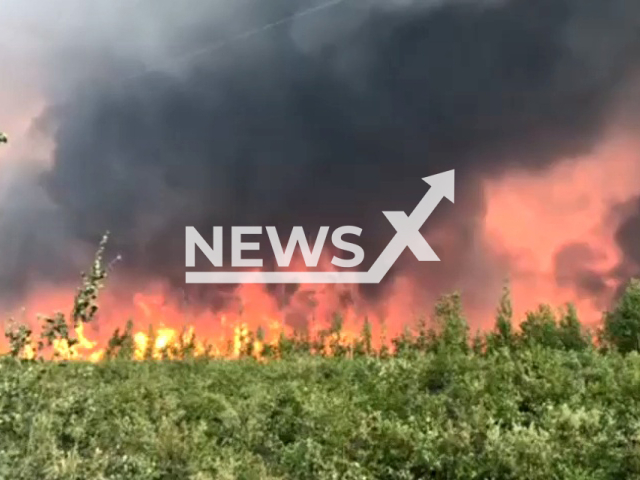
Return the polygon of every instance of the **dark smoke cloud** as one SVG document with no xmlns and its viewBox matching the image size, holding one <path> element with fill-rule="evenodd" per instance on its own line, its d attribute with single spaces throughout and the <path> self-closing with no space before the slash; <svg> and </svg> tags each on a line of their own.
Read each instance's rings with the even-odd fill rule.
<svg viewBox="0 0 640 480">
<path fill-rule="evenodd" d="M 139 41 L 132 47 L 94 35 L 88 43 L 62 41 L 50 66 L 52 107 L 45 115 L 56 144 L 53 167 L 41 181 L 61 213 L 57 217 L 73 239 L 94 243 L 106 228 L 113 232 L 114 248 L 125 257 L 121 267 L 138 276 L 167 278 L 179 285 L 183 280 L 184 225 L 192 225 L 207 233 L 213 225 L 277 225 L 284 234 L 293 225 L 305 225 L 311 232 L 319 226 L 353 224 L 362 227 L 368 261 L 372 261 L 394 232 L 381 214 L 382 210 L 411 210 L 427 189 L 419 178 L 455 168 L 458 180 L 456 206 L 442 204 L 425 229 L 449 229 L 454 242 L 440 245 L 441 264 L 418 267 L 408 252 L 397 268 L 420 268 L 427 288 L 449 289 L 461 282 L 469 267 L 469 251 L 482 258 L 492 254 L 485 245 L 478 250 L 475 227 L 484 210 L 479 180 L 516 166 L 539 170 L 557 159 L 590 151 L 610 113 L 611 101 L 638 63 L 640 4 L 635 0 L 448 1 L 378 2 L 351 1 L 206 52 L 206 47 L 313 5 L 298 1 L 230 2 L 209 7 L 203 2 L 190 2 L 190 9 L 170 10 L 169 3 L 154 3 L 153 13 L 139 1 L 138 11 L 120 9 L 123 25 L 141 21 L 140 39 L 148 33 L 157 44 Z M 476 262 L 478 278 L 491 270 L 482 262 Z M 47 268 L 48 274 L 62 274 L 61 269 Z M 145 71 L 156 63 L 161 71 Z M 180 61 L 163 63 L 176 56 Z"/>
<path fill-rule="evenodd" d="M 583 243 L 574 243 L 566 245 L 555 254 L 555 271 L 557 284 L 562 287 L 573 286 L 577 287 L 578 294 L 591 299 L 597 299 L 607 292 L 608 288 L 601 272 L 591 267 L 592 264 L 600 259 L 600 255 L 590 245 Z"/>
<path fill-rule="evenodd" d="M 626 210 L 632 212 L 620 226 L 616 233 L 616 239 L 624 255 L 623 263 L 616 273 L 621 279 L 626 280 L 631 277 L 636 277 L 640 276 L 640 242 L 637 240 L 640 239 L 640 196 L 627 202 L 624 206 Z M 624 283 L 620 288 L 620 294 L 625 287 Z"/>
</svg>

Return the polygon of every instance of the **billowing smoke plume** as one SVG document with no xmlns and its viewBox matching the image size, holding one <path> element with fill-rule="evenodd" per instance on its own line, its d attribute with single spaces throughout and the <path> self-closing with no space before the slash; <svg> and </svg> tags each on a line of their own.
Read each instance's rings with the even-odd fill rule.
<svg viewBox="0 0 640 480">
<path fill-rule="evenodd" d="M 418 264 L 408 252 L 396 268 L 413 271 L 427 289 L 447 290 L 464 283 L 479 296 L 487 283 L 501 280 L 489 264 L 498 262 L 489 246 L 478 243 L 476 229 L 484 208 L 480 181 L 515 167 L 538 170 L 560 159 L 589 152 L 601 134 L 622 88 L 627 87 L 640 60 L 640 4 L 635 0 L 390 1 L 348 0 L 308 12 L 320 4 L 301 0 L 246 2 L 98 2 L 101 7 L 72 2 L 55 17 L 35 23 L 60 22 L 55 30 L 34 30 L 32 41 L 46 43 L 39 58 L 46 108 L 36 127 L 54 140 L 51 168 L 38 179 L 54 210 L 31 206 L 31 186 L 13 194 L 9 203 L 24 203 L 25 214 L 4 212 L 0 251 L 12 259 L 0 263 L 0 281 L 15 290 L 29 286 L 24 267 L 51 281 L 77 273 L 70 256 L 77 246 L 94 244 L 105 230 L 112 230 L 113 248 L 124 257 L 121 269 L 140 278 L 164 278 L 180 286 L 184 275 L 184 225 L 193 225 L 205 233 L 214 225 L 276 225 L 285 237 L 293 225 L 304 225 L 311 233 L 320 226 L 358 225 L 369 263 L 395 233 L 382 214 L 382 210 L 411 210 L 427 189 L 421 177 L 456 168 L 456 206 L 443 203 L 424 227 L 442 261 L 438 266 Z M 558 257 L 558 282 L 574 282 L 589 293 L 601 287 L 590 271 L 576 279 L 560 270 L 590 252 L 577 244 Z M 277 21 L 298 14 L 290 22 Z"/>
</svg>

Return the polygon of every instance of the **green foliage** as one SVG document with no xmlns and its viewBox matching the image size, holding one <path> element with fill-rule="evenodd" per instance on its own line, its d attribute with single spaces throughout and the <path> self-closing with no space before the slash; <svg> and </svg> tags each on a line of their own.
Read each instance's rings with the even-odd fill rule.
<svg viewBox="0 0 640 480">
<path fill-rule="evenodd" d="M 488 348 L 492 350 L 503 348 L 513 348 L 515 337 L 513 331 L 513 310 L 509 285 L 504 285 L 503 292 L 496 315 L 495 331 L 489 334 L 487 340 Z"/>
<path fill-rule="evenodd" d="M 561 317 L 558 326 L 558 335 L 560 338 L 560 342 L 566 350 L 583 350 L 590 347 L 592 344 L 591 336 L 589 332 L 585 332 L 578 318 L 577 312 L 573 304 L 567 304 L 566 311 L 561 313 Z"/>
<path fill-rule="evenodd" d="M 65 341 L 68 346 L 71 347 L 78 343 L 77 339 L 71 337 L 69 329 L 64 314 L 60 313 L 56 313 L 51 317 L 42 317 L 40 320 L 42 324 L 42 330 L 40 335 L 41 339 L 38 343 L 38 352 L 42 351 L 47 347 L 51 347 L 57 339 Z M 60 352 L 56 351 L 54 353 L 54 357 L 58 356 Z"/>
<path fill-rule="evenodd" d="M 604 324 L 601 333 L 601 339 L 604 345 L 617 349 L 624 354 L 633 351 L 640 351 L 640 280 L 632 279 L 613 311 L 606 313 L 604 317 Z"/>
<path fill-rule="evenodd" d="M 116 358 L 121 359 L 133 359 L 135 348 L 133 333 L 133 322 L 130 318 L 127 322 L 123 333 L 121 334 L 119 329 L 116 329 L 110 339 L 104 356 L 108 359 L 112 359 Z M 150 359 L 151 357 L 151 350 L 149 345 L 145 353 L 145 358 Z"/>
<path fill-rule="evenodd" d="M 25 351 L 32 343 L 32 330 L 27 326 L 23 324 L 16 325 L 14 321 L 11 319 L 5 331 L 5 337 L 8 339 L 10 347 L 10 355 L 15 358 L 19 357 L 21 353 Z"/>
<path fill-rule="evenodd" d="M 530 345 L 539 345 L 551 348 L 562 348 L 562 343 L 558 334 L 555 314 L 549 305 L 540 305 L 536 311 L 528 312 L 525 319 L 520 326 L 522 332 L 520 337 L 524 343 Z"/>
<path fill-rule="evenodd" d="M 354 356 L 371 356 L 374 352 L 372 341 L 372 328 L 370 323 L 368 317 L 365 317 L 363 327 L 361 333 L 360 338 L 355 341 L 354 346 Z"/>
<path fill-rule="evenodd" d="M 570 350 L 584 350 L 592 345 L 590 335 L 584 331 L 580 323 L 574 306 L 570 303 L 565 310 L 560 310 L 556 315 L 549 305 L 541 305 L 536 311 L 528 313 L 524 322 L 520 324 L 521 332 L 519 337 L 520 341 L 529 346 L 538 345 L 550 348 Z"/>
<path fill-rule="evenodd" d="M 81 323 L 89 323 L 94 319 L 98 310 L 97 299 L 99 291 L 104 286 L 104 282 L 107 276 L 107 269 L 103 264 L 103 259 L 104 253 L 108 239 L 108 233 L 103 236 L 96 254 L 89 274 L 81 273 L 82 285 L 78 290 L 75 297 L 71 317 L 74 327 L 76 327 Z M 116 260 L 120 259 L 117 256 Z"/>
<path fill-rule="evenodd" d="M 432 336 L 436 344 L 436 348 L 445 349 L 458 349 L 466 352 L 469 347 L 469 327 L 465 318 L 462 307 L 461 296 L 458 292 L 453 294 L 444 296 L 435 306 L 434 321 L 437 331 L 437 336 Z"/>
<path fill-rule="evenodd" d="M 78 290 L 75 296 L 69 322 L 63 313 L 57 312 L 51 316 L 39 317 L 40 331 L 40 338 L 35 349 L 32 344 L 32 337 L 33 331 L 25 325 L 16 325 L 12 320 L 4 333 L 10 344 L 10 355 L 15 358 L 29 357 L 31 353 L 36 353 L 42 360 L 46 351 L 57 344 L 63 345 L 67 348 L 72 348 L 80 342 L 74 336 L 75 329 L 80 325 L 93 321 L 98 310 L 97 299 L 99 290 L 103 287 L 107 274 L 107 270 L 103 265 L 103 257 L 108 238 L 108 233 L 102 237 L 89 274 L 81 273 L 82 285 Z M 60 355 L 59 350 L 54 349 L 53 354 L 54 359 Z"/>
<path fill-rule="evenodd" d="M 258 479 L 424 479 L 606 479 L 637 478 L 640 474 L 640 355 L 601 354 L 596 350 L 570 351 L 536 345 L 482 355 L 461 352 L 459 348 L 402 356 L 319 357 L 299 354 L 261 364 L 252 359 L 137 362 L 69 363 L 38 363 L 0 362 L 0 478 L 91 479 L 253 478 Z"/>
</svg>

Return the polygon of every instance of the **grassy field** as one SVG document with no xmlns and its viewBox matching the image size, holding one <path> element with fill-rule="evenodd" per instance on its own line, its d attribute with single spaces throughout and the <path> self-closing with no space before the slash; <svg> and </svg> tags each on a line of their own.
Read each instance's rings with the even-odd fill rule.
<svg viewBox="0 0 640 480">
<path fill-rule="evenodd" d="M 330 343 L 328 351 L 315 349 L 316 343 L 303 338 L 281 339 L 256 359 L 249 350 L 235 360 L 196 357 L 188 344 L 171 359 L 132 361 L 132 337 L 115 334 L 107 356 L 101 363 L 50 361 L 43 356 L 51 342 L 73 342 L 73 327 L 94 321 L 97 293 L 106 275 L 101 262 L 102 246 L 90 274 L 84 276 L 69 319 L 60 314 L 44 320 L 38 341 L 25 325 L 14 325 L 5 332 L 12 350 L 0 358 L 0 479 L 319 479 L 573 479 L 640 479 L 640 282 L 632 281 L 611 312 L 606 313 L 600 332 L 585 332 L 572 306 L 556 311 L 542 305 L 515 328 L 508 288 L 498 306 L 494 331 L 471 338 L 459 295 L 446 296 L 436 305 L 430 321 L 394 340 L 387 349 L 372 351 L 367 330 L 354 344 Z M 339 338 L 339 321 L 330 338 Z M 32 359 L 25 359 L 25 350 L 37 353 Z"/>
<path fill-rule="evenodd" d="M 0 479 L 400 479 L 615 479 L 640 478 L 640 355 L 601 354 L 591 348 L 571 351 L 532 345 L 515 349 L 499 348 L 485 355 L 448 348 L 430 352 L 409 351 L 394 357 L 319 357 L 297 354 L 262 364 L 251 358 L 236 360 L 129 361 L 114 360 L 98 364 L 78 363 L 19 362 L 7 357 L 0 365 Z"/>
</svg>

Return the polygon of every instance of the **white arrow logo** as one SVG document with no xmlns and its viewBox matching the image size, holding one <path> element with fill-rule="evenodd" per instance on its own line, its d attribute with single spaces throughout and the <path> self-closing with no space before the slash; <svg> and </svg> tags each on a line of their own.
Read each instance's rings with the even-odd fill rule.
<svg viewBox="0 0 640 480">
<path fill-rule="evenodd" d="M 431 187 L 410 215 L 400 211 L 382 212 L 396 230 L 396 234 L 368 271 L 364 272 L 246 272 L 186 272 L 186 283 L 239 284 L 243 283 L 280 284 L 294 283 L 315 284 L 334 284 L 338 283 L 351 284 L 377 284 L 384 278 L 405 248 L 409 248 L 419 261 L 441 261 L 426 240 L 420 233 L 420 229 L 444 197 L 454 203 L 454 169 L 422 179 Z"/>
</svg>

